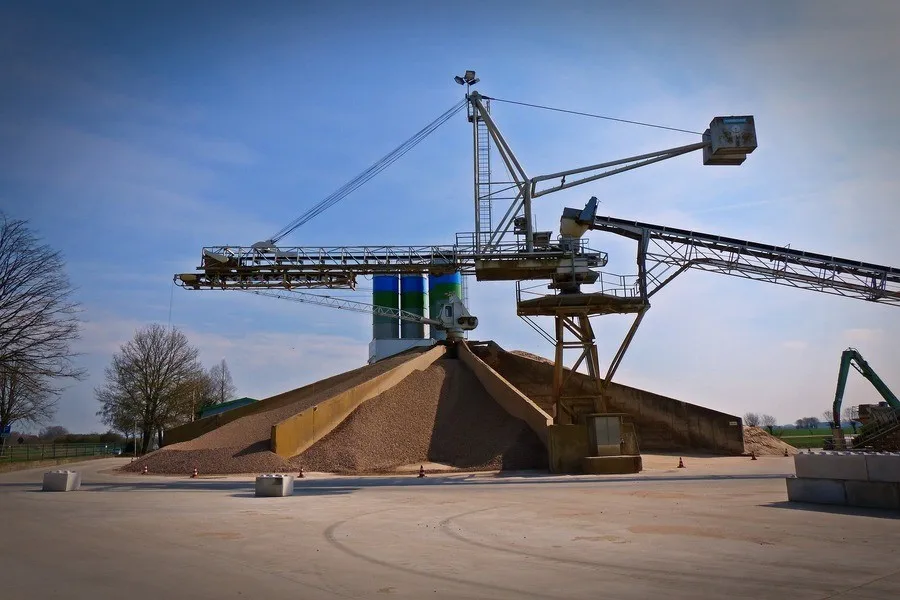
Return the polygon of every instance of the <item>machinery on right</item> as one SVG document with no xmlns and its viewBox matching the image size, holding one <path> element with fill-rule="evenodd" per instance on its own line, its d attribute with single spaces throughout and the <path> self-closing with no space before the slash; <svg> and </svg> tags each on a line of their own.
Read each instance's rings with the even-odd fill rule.
<svg viewBox="0 0 900 600">
<path fill-rule="evenodd" d="M 851 347 L 843 351 L 842 355 L 833 407 L 833 413 L 831 425 L 833 437 L 824 441 L 824 450 L 840 450 L 855 449 L 873 451 L 900 451 L 900 401 L 865 360 L 857 349 Z M 863 404 L 858 406 L 858 419 L 862 426 L 860 431 L 848 441 L 841 426 L 841 406 L 851 365 L 867 379 L 885 400 L 877 405 Z"/>
</svg>

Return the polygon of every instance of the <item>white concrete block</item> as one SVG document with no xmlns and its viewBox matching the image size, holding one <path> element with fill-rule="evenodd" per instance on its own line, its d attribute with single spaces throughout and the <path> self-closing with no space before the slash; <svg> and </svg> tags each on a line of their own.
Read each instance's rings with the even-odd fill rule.
<svg viewBox="0 0 900 600">
<path fill-rule="evenodd" d="M 845 453 L 820 453 L 816 454 L 798 454 L 794 456 L 795 470 L 797 478 L 828 479 L 853 480 L 864 481 L 868 480 L 866 458 L 863 454 Z"/>
<path fill-rule="evenodd" d="M 281 497 L 293 495 L 294 480 L 294 476 L 290 475 L 270 474 L 265 474 L 257 477 L 255 483 L 255 495 L 259 497 Z"/>
<path fill-rule="evenodd" d="M 43 491 L 57 491 L 62 492 L 79 490 L 81 481 L 80 473 L 73 471 L 61 470 L 46 472 L 43 477 Z"/>
<path fill-rule="evenodd" d="M 788 497 L 789 501 L 810 503 L 842 505 L 846 504 L 846 495 L 843 480 L 814 479 L 794 477 L 786 479 Z"/>
<path fill-rule="evenodd" d="M 900 484 L 891 482 L 855 481 L 844 481 L 848 506 L 854 506 L 900 510 Z"/>
<path fill-rule="evenodd" d="M 868 476 L 869 481 L 886 482 L 900 482 L 900 453 L 879 453 L 866 455 L 866 460 Z"/>
</svg>

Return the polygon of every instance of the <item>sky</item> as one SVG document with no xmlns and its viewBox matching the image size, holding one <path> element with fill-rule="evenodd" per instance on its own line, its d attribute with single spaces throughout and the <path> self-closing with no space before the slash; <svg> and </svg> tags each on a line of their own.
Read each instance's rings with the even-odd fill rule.
<svg viewBox="0 0 900 600">
<path fill-rule="evenodd" d="M 172 275 L 196 269 L 203 246 L 248 244 L 266 239 L 463 98 L 452 76 L 474 68 L 489 96 L 701 131 L 715 115 L 753 114 L 760 146 L 741 167 L 705 167 L 695 153 L 535 200 L 538 229 L 557 228 L 561 209 L 599 197 L 600 213 L 898 267 L 900 105 L 900 4 L 820 1 L 734 3 L 712 2 L 404 2 L 182 2 L 6 2 L 0 9 L 0 207 L 11 218 L 25 219 L 46 242 L 62 251 L 83 312 L 82 336 L 73 347 L 90 376 L 63 391 L 55 422 L 77 432 L 101 430 L 95 393 L 113 353 L 149 322 L 171 324 L 185 331 L 207 365 L 226 359 L 240 395 L 262 398 L 365 364 L 371 317 L 235 292 L 182 290 L 173 286 Z M 770 413 L 786 424 L 802 416 L 820 416 L 832 403 L 841 350 L 855 345 L 890 387 L 900 390 L 900 312 L 897 308 L 689 269 L 656 295 L 615 380 L 732 414 Z M 452 244 L 456 233 L 473 230 L 471 129 L 460 114 L 377 178 L 281 242 L 303 246 Z M 491 113 L 529 174 L 547 173 L 699 141 L 694 135 L 495 103 Z M 481 324 L 471 337 L 551 357 L 554 349 L 515 315 L 515 285 L 469 281 L 469 307 Z M 593 231 L 589 246 L 610 252 L 609 272 L 633 275 L 635 250 L 631 241 Z M 606 368 L 630 322 L 622 316 L 594 320 L 602 366 Z M 865 380 L 851 372 L 846 405 L 880 400 Z M 349 298 L 369 302 L 365 279 Z"/>
</svg>

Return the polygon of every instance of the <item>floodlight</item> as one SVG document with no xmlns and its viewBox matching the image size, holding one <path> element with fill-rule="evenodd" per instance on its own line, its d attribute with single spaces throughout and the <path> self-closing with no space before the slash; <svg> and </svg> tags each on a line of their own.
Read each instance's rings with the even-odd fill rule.
<svg viewBox="0 0 900 600">
<path fill-rule="evenodd" d="M 463 85 L 465 84 L 465 80 L 461 77 L 459 76 L 455 76 L 454 79 L 458 84 Z"/>
<path fill-rule="evenodd" d="M 465 72 L 464 79 L 468 82 L 470 82 L 475 79 L 475 71 L 473 70 L 466 70 Z"/>
</svg>

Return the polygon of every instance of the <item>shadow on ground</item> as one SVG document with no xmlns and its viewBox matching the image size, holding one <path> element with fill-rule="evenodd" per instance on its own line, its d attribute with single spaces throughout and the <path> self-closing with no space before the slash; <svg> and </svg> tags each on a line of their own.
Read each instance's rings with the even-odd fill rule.
<svg viewBox="0 0 900 600">
<path fill-rule="evenodd" d="M 845 515 L 881 518 L 888 519 L 900 519 L 900 512 L 887 509 L 858 507 L 809 503 L 784 501 L 762 504 L 762 507 L 794 510 Z"/>
</svg>

